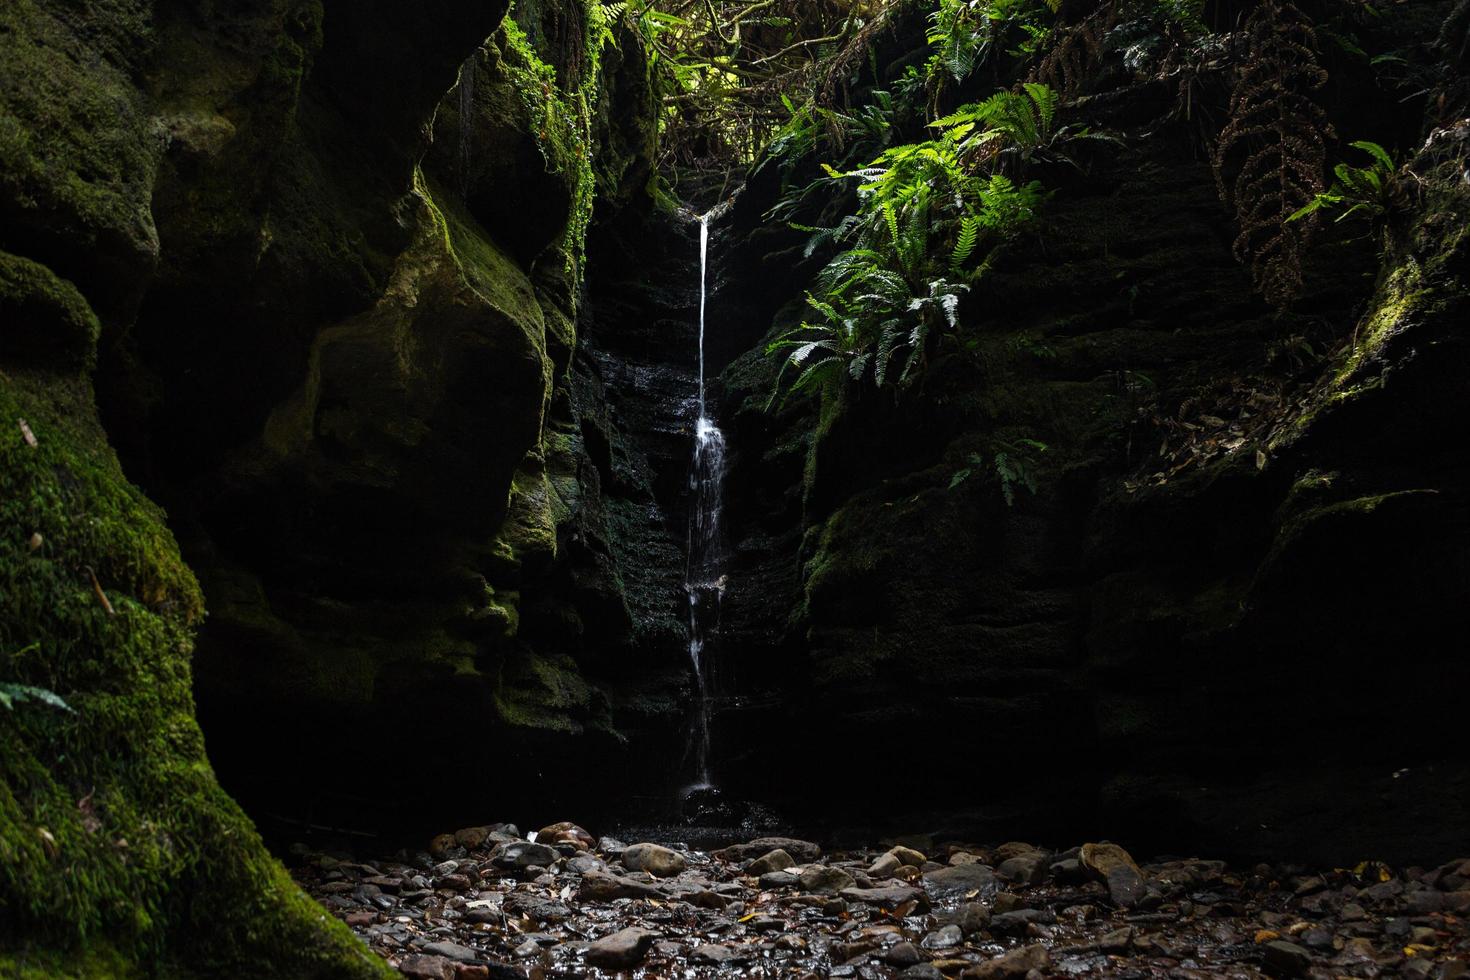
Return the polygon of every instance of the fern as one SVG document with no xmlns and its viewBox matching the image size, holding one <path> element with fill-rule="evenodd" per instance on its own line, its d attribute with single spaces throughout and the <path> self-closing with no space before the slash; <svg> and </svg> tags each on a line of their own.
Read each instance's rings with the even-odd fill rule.
<svg viewBox="0 0 1470 980">
<path fill-rule="evenodd" d="M 1400 190 L 1396 165 L 1391 155 L 1379 144 L 1366 141 L 1356 141 L 1349 145 L 1366 153 L 1370 158 L 1367 167 L 1354 167 L 1344 162 L 1337 164 L 1334 170 L 1335 181 L 1329 189 L 1316 194 L 1312 200 L 1289 217 L 1287 221 L 1296 221 L 1322 210 L 1342 210 L 1335 220 L 1339 222 L 1361 212 L 1376 220 L 1393 210 Z"/>
<path fill-rule="evenodd" d="M 957 274 L 969 260 L 978 244 L 982 218 L 977 214 L 970 214 L 963 217 L 950 260 L 950 269 Z"/>
<path fill-rule="evenodd" d="M 1248 19 L 1245 29 L 1249 44 L 1247 60 L 1230 99 L 1230 121 L 1219 136 L 1212 160 L 1222 199 L 1234 205 L 1239 231 L 1233 247 L 1238 260 L 1249 263 L 1258 291 L 1275 306 L 1284 307 L 1301 292 L 1302 262 L 1316 218 L 1308 207 L 1323 189 L 1326 138 L 1330 132 L 1325 113 L 1310 95 L 1325 85 L 1327 74 L 1317 63 L 1312 25 L 1308 18 L 1287 0 L 1265 0 Z M 1229 190 L 1224 179 L 1232 156 L 1245 155 Z"/>
<path fill-rule="evenodd" d="M 45 705 L 70 713 L 74 713 L 72 708 L 58 695 L 45 688 L 8 682 L 0 682 L 0 706 L 8 710 L 14 710 L 14 704 L 30 701 Z"/>
<path fill-rule="evenodd" d="M 1037 128 L 1038 135 L 1051 132 L 1059 102 L 1058 93 L 1048 85 L 1035 82 L 1027 82 L 1022 86 L 1033 103 L 1039 124 Z"/>
</svg>

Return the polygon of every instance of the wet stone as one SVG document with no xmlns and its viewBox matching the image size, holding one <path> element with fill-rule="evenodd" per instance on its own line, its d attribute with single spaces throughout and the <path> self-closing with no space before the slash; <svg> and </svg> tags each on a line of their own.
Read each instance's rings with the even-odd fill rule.
<svg viewBox="0 0 1470 980">
<path fill-rule="evenodd" d="M 593 942 L 587 949 L 586 962 L 594 967 L 623 968 L 634 966 L 642 962 L 657 936 L 653 933 L 639 928 L 626 928 Z"/>
<path fill-rule="evenodd" d="M 1278 976 L 1292 977 L 1305 975 L 1312 963 L 1312 954 L 1306 949 L 1293 943 L 1282 940 L 1274 940 L 1263 945 L 1264 964 L 1268 971 Z"/>
<path fill-rule="evenodd" d="M 865 888 L 852 887 L 841 890 L 840 896 L 849 901 L 864 903 L 891 910 L 910 902 L 918 902 L 926 897 L 918 888 L 901 885 L 890 885 L 885 887 Z"/>
<path fill-rule="evenodd" d="M 1052 872 L 1064 861 L 1082 862 L 1081 847 L 1049 858 L 1038 881 L 1026 869 L 1041 851 L 1020 843 L 991 847 L 928 841 L 939 861 L 923 861 L 890 845 L 840 852 L 753 877 L 749 865 L 778 849 L 764 847 L 740 863 L 644 841 L 678 856 L 686 867 L 674 876 L 658 877 L 648 868 L 625 871 L 619 859 L 633 849 L 632 863 L 644 864 L 638 849 L 559 841 L 561 853 L 544 865 L 515 866 L 531 842 L 489 833 L 481 846 L 449 859 L 406 852 L 366 864 L 299 851 L 301 885 L 391 964 L 411 976 L 466 980 L 609 980 L 619 973 L 698 980 L 849 977 L 888 980 L 904 976 L 1015 980 L 1079 975 L 1134 980 L 1211 980 L 1216 977 L 1401 978 L 1469 980 L 1460 970 L 1470 958 L 1470 926 L 1449 911 L 1460 871 L 1379 870 L 1368 884 L 1352 870 L 1284 868 L 1231 869 L 1219 862 L 1180 859 L 1137 866 L 1146 898 L 1123 909 L 1109 891 L 1118 879 L 1090 869 L 1083 882 Z M 994 856 L 1018 876 L 1006 882 L 984 862 Z M 464 892 L 446 886 L 458 876 L 471 884 Z M 888 878 L 869 874 L 903 861 Z M 1091 864 L 1102 867 L 1095 844 Z"/>
<path fill-rule="evenodd" d="M 479 953 L 470 948 L 453 942 L 441 941 L 428 944 L 423 948 L 423 952 L 428 955 L 439 956 L 451 960 L 463 962 L 472 962 L 480 959 Z"/>
<path fill-rule="evenodd" d="M 722 945 L 706 945 L 695 948 L 690 954 L 690 961 L 696 964 L 717 966 L 729 962 L 737 956 L 736 951 L 730 947 Z"/>
<path fill-rule="evenodd" d="M 524 869 L 549 866 L 558 859 L 557 851 L 548 846 L 527 841 L 515 841 L 498 844 L 490 856 L 490 861 L 498 867 L 508 869 Z"/>
<path fill-rule="evenodd" d="M 987 897 L 995 893 L 997 885 L 993 872 L 989 867 L 979 864 L 953 866 L 926 873 L 922 876 L 924 890 L 936 901 L 970 896 L 972 892 L 981 897 Z"/>
<path fill-rule="evenodd" d="M 921 943 L 922 948 L 930 950 L 939 950 L 948 949 L 960 945 L 963 940 L 963 933 L 959 925 L 948 925 L 925 936 Z"/>
<path fill-rule="evenodd" d="M 805 869 L 799 877 L 799 885 L 804 892 L 823 895 L 834 895 L 855 885 L 853 877 L 842 869 L 828 866 L 816 866 Z"/>
<path fill-rule="evenodd" d="M 687 868 L 687 861 L 682 855 L 670 848 L 651 843 L 640 843 L 629 846 L 621 853 L 621 862 L 629 871 L 645 871 L 660 878 L 677 876 Z"/>
<path fill-rule="evenodd" d="M 1088 843 L 1081 848 L 1079 859 L 1082 866 L 1093 875 L 1106 883 L 1112 902 L 1123 908 L 1130 908 L 1138 904 L 1146 894 L 1146 883 L 1140 870 L 1131 855 L 1119 845 L 1108 843 Z"/>
<path fill-rule="evenodd" d="M 796 865 L 796 861 L 785 850 L 777 848 L 760 857 L 753 860 L 743 869 L 746 874 L 757 877 L 771 872 L 783 871 Z"/>
</svg>

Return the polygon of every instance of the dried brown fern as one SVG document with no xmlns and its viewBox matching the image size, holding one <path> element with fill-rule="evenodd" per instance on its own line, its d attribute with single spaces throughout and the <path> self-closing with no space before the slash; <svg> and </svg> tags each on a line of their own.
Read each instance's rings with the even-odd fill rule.
<svg viewBox="0 0 1470 980">
<path fill-rule="evenodd" d="M 1104 38 L 1120 19 L 1118 5 L 1112 2 L 1104 2 L 1093 12 L 1077 23 L 1056 28 L 1052 44 L 1031 73 L 1029 80 L 1043 83 L 1055 90 L 1066 100 L 1074 99 L 1102 61 Z"/>
<path fill-rule="evenodd" d="M 1314 226 L 1312 216 L 1293 221 L 1289 218 L 1323 190 L 1327 139 L 1332 132 L 1324 111 L 1311 96 L 1325 84 L 1328 75 L 1317 62 L 1312 22 L 1288 0 L 1264 0 L 1245 23 L 1246 57 L 1230 99 L 1230 121 L 1220 133 L 1212 161 L 1222 200 L 1235 209 L 1239 231 L 1233 247 L 1238 261 L 1249 262 L 1257 289 L 1273 306 L 1284 307 L 1301 292 L 1303 258 Z M 1233 181 L 1227 189 L 1226 173 L 1236 158 L 1241 160 Z"/>
</svg>

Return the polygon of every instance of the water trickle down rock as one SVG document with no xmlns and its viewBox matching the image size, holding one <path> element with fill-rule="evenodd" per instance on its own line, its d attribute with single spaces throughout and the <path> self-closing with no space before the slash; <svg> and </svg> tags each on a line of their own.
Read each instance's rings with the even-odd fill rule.
<svg viewBox="0 0 1470 980">
<path fill-rule="evenodd" d="M 696 780 L 693 790 L 712 786 L 710 763 L 710 713 L 713 694 L 709 642 L 718 627 L 721 596 L 723 592 L 721 517 L 726 458 L 724 436 L 708 413 L 706 397 L 704 343 L 710 213 L 700 217 L 699 367 L 697 413 L 689 482 L 691 497 L 685 587 L 689 603 L 688 651 L 696 682 L 696 700 L 689 737 L 689 754 L 693 756 Z"/>
</svg>

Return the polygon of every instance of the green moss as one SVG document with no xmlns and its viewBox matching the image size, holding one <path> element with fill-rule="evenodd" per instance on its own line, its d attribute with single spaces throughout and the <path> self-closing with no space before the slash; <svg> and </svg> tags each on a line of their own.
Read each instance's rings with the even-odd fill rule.
<svg viewBox="0 0 1470 980">
<path fill-rule="evenodd" d="M 505 573 L 518 577 L 527 564 L 536 569 L 548 567 L 555 559 L 557 550 L 556 523 L 553 511 L 554 496 L 539 459 L 528 459 L 516 472 L 512 480 L 509 508 L 494 545 L 494 554 Z"/>
<path fill-rule="evenodd" d="M 193 631 L 203 617 L 203 599 L 157 509 L 125 480 L 93 414 L 91 390 L 83 379 L 12 369 L 0 389 L 0 679 L 53 689 L 75 710 L 70 714 L 29 702 L 0 714 L 0 965 L 10 974 L 84 977 L 156 972 L 213 976 L 382 976 L 386 969 L 299 890 L 264 849 L 252 825 L 212 777 L 193 712 L 190 670 Z M 35 440 L 33 447 L 18 422 L 23 418 Z"/>
<path fill-rule="evenodd" d="M 0 200 L 11 204 L 15 212 L 6 217 L 7 237 L 28 226 L 41 240 L 58 240 L 57 257 L 67 248 L 106 246 L 105 252 L 122 252 L 145 263 L 158 249 L 149 206 L 153 177 L 163 145 L 148 130 L 148 107 L 128 76 L 151 51 L 150 3 L 145 0 L 121 0 L 109 4 L 96 42 L 86 40 L 34 0 L 9 0 L 0 11 L 0 137 Z"/>
<path fill-rule="evenodd" d="M 573 203 L 571 216 L 562 241 L 569 277 L 579 281 L 585 261 L 585 236 L 591 220 L 596 193 L 594 163 L 593 110 L 601 94 L 601 58 L 603 47 L 612 39 L 611 20 L 601 3 L 586 4 L 581 60 L 568 73 L 571 77 L 559 80 L 556 69 L 541 58 L 523 28 L 511 17 L 507 17 L 501 29 L 501 45 L 513 82 L 522 99 L 531 129 L 550 172 L 572 175 Z"/>
<path fill-rule="evenodd" d="M 612 731 L 607 701 L 584 679 L 571 657 L 539 654 L 526 651 L 514 655 L 502 666 L 494 700 L 496 709 L 502 720 L 509 725 L 575 734 L 580 734 L 590 728 Z"/>
<path fill-rule="evenodd" d="M 97 317 L 72 284 L 59 278 L 48 268 L 38 263 L 0 251 L 0 322 L 5 325 L 0 334 L 0 356 L 32 358 L 42 365 L 89 369 L 95 359 L 95 345 L 100 329 Z"/>
</svg>

